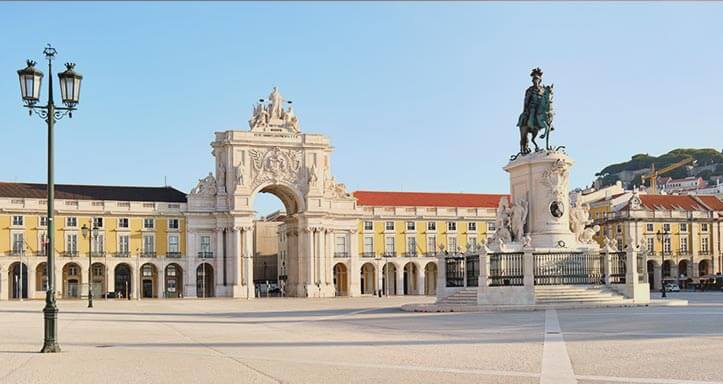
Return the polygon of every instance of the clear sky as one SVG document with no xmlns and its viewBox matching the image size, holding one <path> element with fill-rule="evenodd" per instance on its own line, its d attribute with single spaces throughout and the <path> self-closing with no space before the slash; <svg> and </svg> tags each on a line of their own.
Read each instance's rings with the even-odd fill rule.
<svg viewBox="0 0 723 384">
<path fill-rule="evenodd" d="M 42 49 L 49 41 L 59 50 L 58 62 L 73 61 L 84 77 L 80 108 L 72 119 L 57 124 L 56 182 L 156 186 L 167 183 L 186 192 L 214 167 L 209 145 L 216 130 L 247 129 L 252 103 L 277 85 L 286 99 L 293 100 L 302 131 L 328 134 L 335 148 L 331 172 L 351 189 L 507 193 L 509 179 L 501 168 L 518 148 L 516 124 L 531 67 L 543 67 L 545 83 L 555 83 L 556 130 L 551 143 L 566 146 L 576 163 L 571 176 L 571 187 L 588 185 L 604 165 L 627 160 L 634 153 L 660 154 L 677 147 L 710 147 L 721 149 L 723 139 L 723 3 L 485 3 L 479 2 L 295 3 L 144 3 L 48 3 L 0 2 L 0 162 L 0 181 L 46 182 L 46 133 L 43 123 L 21 108 L 16 70 L 23 68 L 26 58 L 42 59 Z M 274 199 L 257 199 L 256 208 L 264 213 L 281 204 Z"/>
</svg>

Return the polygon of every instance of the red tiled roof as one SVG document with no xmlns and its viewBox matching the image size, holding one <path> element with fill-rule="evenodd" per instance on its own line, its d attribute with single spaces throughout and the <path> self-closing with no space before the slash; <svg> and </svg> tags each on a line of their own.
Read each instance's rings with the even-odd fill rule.
<svg viewBox="0 0 723 384">
<path fill-rule="evenodd" d="M 186 203 L 186 194 L 172 187 L 149 187 L 115 186 L 81 185 L 55 184 L 55 198 L 59 199 L 80 200 L 102 200 L 125 201 L 162 202 Z M 43 199 L 47 198 L 47 184 L 0 182 L 0 197 L 11 198 L 32 198 Z"/>
<path fill-rule="evenodd" d="M 674 210 L 695 211 L 708 210 L 700 204 L 692 197 L 688 195 L 643 195 L 639 195 L 642 204 L 646 209 L 653 210 Z"/>
<path fill-rule="evenodd" d="M 695 197 L 699 199 L 707 206 L 713 210 L 716 211 L 723 211 L 723 201 L 720 200 L 717 196 L 711 195 L 696 195 Z"/>
<path fill-rule="evenodd" d="M 410 192 L 357 191 L 352 192 L 359 205 L 368 206 L 415 206 L 438 207 L 463 207 L 486 208 L 494 208 L 498 206 L 501 197 L 510 197 L 506 194 L 484 194 L 450 193 Z"/>
</svg>

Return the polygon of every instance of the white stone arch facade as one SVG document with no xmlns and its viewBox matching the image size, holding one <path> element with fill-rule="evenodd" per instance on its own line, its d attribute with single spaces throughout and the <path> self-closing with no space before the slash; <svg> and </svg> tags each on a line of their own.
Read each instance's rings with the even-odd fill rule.
<svg viewBox="0 0 723 384">
<path fill-rule="evenodd" d="M 287 280 L 284 288 L 289 296 L 328 297 L 336 295 L 333 282 L 334 235 L 355 233 L 359 213 L 354 199 L 343 184 L 337 183 L 331 172 L 331 155 L 333 148 L 325 135 L 300 132 L 298 121 L 291 108 L 285 109 L 278 104 L 284 100 L 275 88 L 270 96 L 268 105 L 261 103 L 254 107 L 254 114 L 249 123 L 251 130 L 229 130 L 216 133 L 211 145 L 216 170 L 199 181 L 188 197 L 188 221 L 187 252 L 190 264 L 197 264 L 201 245 L 212 255 L 208 260 L 215 268 L 216 296 L 226 296 L 251 298 L 255 296 L 253 276 L 253 223 L 256 213 L 253 208 L 254 197 L 260 192 L 272 193 L 281 200 L 288 212 L 285 224 L 287 253 Z M 359 277 L 351 273 L 351 292 L 358 292 Z M 349 253 L 356 254 L 357 241 L 348 241 Z M 187 296 L 194 297 L 195 288 L 186 283 Z M 356 270 L 356 263 L 350 261 L 349 270 Z M 195 271 L 194 267 L 185 271 Z"/>
</svg>

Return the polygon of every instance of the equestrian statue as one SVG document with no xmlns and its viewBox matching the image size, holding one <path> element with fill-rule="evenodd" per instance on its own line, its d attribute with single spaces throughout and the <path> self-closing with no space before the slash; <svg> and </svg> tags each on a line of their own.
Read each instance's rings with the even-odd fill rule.
<svg viewBox="0 0 723 384">
<path fill-rule="evenodd" d="M 545 139 L 545 149 L 550 150 L 549 138 L 550 134 L 554 129 L 552 122 L 554 114 L 552 106 L 554 85 L 547 86 L 542 84 L 542 71 L 539 67 L 532 70 L 531 75 L 533 85 L 528 88 L 525 92 L 524 105 L 523 111 L 519 117 L 517 125 L 520 131 L 520 155 L 524 155 L 531 152 L 529 142 L 531 141 L 534 146 L 535 151 L 541 150 L 535 140 L 539 132 L 543 132 L 539 137 Z M 530 139 L 527 135 L 531 135 Z"/>
</svg>

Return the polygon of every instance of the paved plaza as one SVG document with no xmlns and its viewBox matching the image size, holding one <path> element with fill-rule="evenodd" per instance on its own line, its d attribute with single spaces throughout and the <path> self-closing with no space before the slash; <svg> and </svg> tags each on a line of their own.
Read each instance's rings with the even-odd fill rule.
<svg viewBox="0 0 723 384">
<path fill-rule="evenodd" d="M 427 297 L 318 299 L 190 300 L 96 301 L 94 309 L 87 309 L 85 301 L 60 301 L 60 354 L 38 354 L 42 339 L 42 301 L 0 302 L 0 383 L 245 383 L 340 383 L 344 382 L 435 383 L 723 383 L 723 293 L 682 293 L 670 295 L 691 300 L 688 307 L 623 308 L 491 313 L 410 313 L 399 310 L 400 303 L 432 301 Z"/>
</svg>

